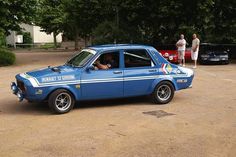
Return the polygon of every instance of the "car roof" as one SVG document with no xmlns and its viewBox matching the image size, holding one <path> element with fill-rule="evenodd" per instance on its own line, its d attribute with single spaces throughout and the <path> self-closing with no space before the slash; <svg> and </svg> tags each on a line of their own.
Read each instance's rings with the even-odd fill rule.
<svg viewBox="0 0 236 157">
<path fill-rule="evenodd" d="M 86 47 L 92 49 L 96 51 L 101 51 L 112 50 L 127 49 L 143 49 L 154 48 L 152 47 L 147 45 L 131 44 L 109 44 L 105 45 L 97 45 Z"/>
</svg>

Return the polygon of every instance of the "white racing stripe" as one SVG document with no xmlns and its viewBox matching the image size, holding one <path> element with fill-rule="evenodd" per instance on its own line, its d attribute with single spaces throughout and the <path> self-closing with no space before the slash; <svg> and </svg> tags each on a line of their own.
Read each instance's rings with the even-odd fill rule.
<svg viewBox="0 0 236 157">
<path fill-rule="evenodd" d="M 21 73 L 20 76 L 30 81 L 33 87 L 39 87 L 39 85 L 37 79 L 31 76 L 26 74 L 27 73 Z"/>
<path fill-rule="evenodd" d="M 63 81 L 57 82 L 43 83 L 39 83 L 37 79 L 36 78 L 29 75 L 25 73 L 21 73 L 20 76 L 30 81 L 33 87 L 43 87 L 59 85 L 65 85 L 78 84 L 95 83 L 113 82 L 126 81 L 131 81 L 146 80 L 150 79 L 167 78 L 176 78 L 185 77 L 189 77 L 189 75 L 188 74 L 184 74 L 168 75 L 154 75 L 150 76 L 132 77 L 116 78 L 98 79 L 91 79 L 83 80 Z"/>
</svg>

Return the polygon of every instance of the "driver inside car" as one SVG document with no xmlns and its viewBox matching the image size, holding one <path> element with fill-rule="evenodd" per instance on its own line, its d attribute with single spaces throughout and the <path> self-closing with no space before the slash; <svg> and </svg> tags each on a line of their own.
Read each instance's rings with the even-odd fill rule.
<svg viewBox="0 0 236 157">
<path fill-rule="evenodd" d="M 102 63 L 101 64 L 100 59 L 97 59 L 94 64 L 95 65 L 95 69 L 98 70 L 104 70 L 111 69 L 117 67 L 117 63 L 116 62 L 113 58 L 113 55 L 110 53 L 108 53 L 104 55 L 104 59 Z"/>
</svg>

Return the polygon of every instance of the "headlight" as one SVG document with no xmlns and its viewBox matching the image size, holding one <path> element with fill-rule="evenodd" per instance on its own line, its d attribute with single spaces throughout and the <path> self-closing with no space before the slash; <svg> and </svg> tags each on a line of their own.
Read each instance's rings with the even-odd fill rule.
<svg viewBox="0 0 236 157">
<path fill-rule="evenodd" d="M 169 56 L 169 60 L 173 60 L 173 56 Z"/>
<path fill-rule="evenodd" d="M 165 53 L 164 56 L 167 57 L 170 55 L 167 53 Z"/>
</svg>

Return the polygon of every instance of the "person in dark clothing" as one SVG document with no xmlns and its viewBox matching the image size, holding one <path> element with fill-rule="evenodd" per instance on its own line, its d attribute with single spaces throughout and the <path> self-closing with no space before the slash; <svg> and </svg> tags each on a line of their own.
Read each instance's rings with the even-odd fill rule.
<svg viewBox="0 0 236 157">
<path fill-rule="evenodd" d="M 98 59 L 95 63 L 95 67 L 96 65 L 97 69 L 103 69 L 101 70 L 111 69 L 117 67 L 117 64 L 113 58 L 113 55 L 109 53 L 105 54 L 103 63 L 100 63 L 100 62 Z"/>
</svg>

